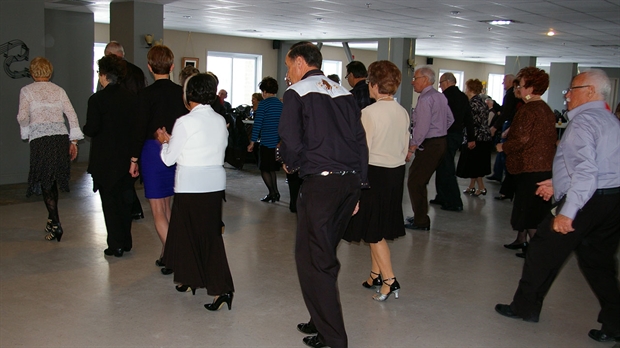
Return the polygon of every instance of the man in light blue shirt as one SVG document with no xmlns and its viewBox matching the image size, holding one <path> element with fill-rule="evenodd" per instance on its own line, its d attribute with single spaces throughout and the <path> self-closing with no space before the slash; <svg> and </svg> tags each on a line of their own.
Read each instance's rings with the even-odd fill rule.
<svg viewBox="0 0 620 348">
<path fill-rule="evenodd" d="M 519 286 L 510 305 L 498 304 L 495 308 L 501 315 L 533 322 L 538 321 L 544 298 L 566 259 L 575 251 L 581 270 L 601 305 L 598 320 L 602 325 L 602 329 L 591 329 L 588 337 L 601 342 L 620 340 L 620 293 L 616 255 L 620 239 L 620 122 L 610 111 L 605 101 L 611 90 L 608 76 L 602 70 L 592 69 L 577 75 L 573 80 L 566 96 L 569 112 L 569 124 L 559 145 L 553 162 L 553 178 L 540 183 L 536 193 L 545 199 L 555 198 L 559 203 L 539 226 L 536 234 L 530 244 Z"/>
</svg>

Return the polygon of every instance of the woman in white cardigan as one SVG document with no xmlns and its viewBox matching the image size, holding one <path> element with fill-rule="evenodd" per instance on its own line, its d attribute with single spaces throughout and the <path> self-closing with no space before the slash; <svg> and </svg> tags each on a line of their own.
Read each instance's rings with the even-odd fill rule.
<svg viewBox="0 0 620 348">
<path fill-rule="evenodd" d="M 176 121 L 172 135 L 168 134 L 164 127 L 157 131 L 158 140 L 162 143 L 161 159 L 168 166 L 177 164 L 175 179 L 175 192 L 167 241 L 165 246 L 164 259 L 166 267 L 174 270 L 174 280 L 178 291 L 191 291 L 195 293 L 196 288 L 206 288 L 209 295 L 215 296 L 214 302 L 204 305 L 208 310 L 218 310 L 225 303 L 231 308 L 234 289 L 232 278 L 228 264 L 221 232 L 222 214 L 222 202 L 225 196 L 226 174 L 223 166 L 228 134 L 225 120 L 209 106 L 216 98 L 217 80 L 210 74 L 197 74 L 186 80 L 184 88 L 184 101 L 190 112 Z"/>
</svg>

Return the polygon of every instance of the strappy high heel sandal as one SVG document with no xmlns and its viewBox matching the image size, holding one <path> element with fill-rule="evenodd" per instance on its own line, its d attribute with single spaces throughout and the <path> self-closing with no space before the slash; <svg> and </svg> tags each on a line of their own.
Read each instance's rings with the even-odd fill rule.
<svg viewBox="0 0 620 348">
<path fill-rule="evenodd" d="M 214 311 L 218 311 L 224 304 L 225 302 L 227 305 L 229 310 L 231 310 L 233 297 L 234 296 L 232 291 L 227 293 L 226 293 L 219 296 L 215 299 L 214 299 L 212 303 L 203 305 L 207 310 Z"/>
<path fill-rule="evenodd" d="M 51 241 L 55 239 L 56 239 L 59 243 L 61 239 L 63 234 L 63 231 L 60 223 L 52 223 L 51 220 L 48 220 L 48 224 L 45 229 L 48 233 L 45 237 L 46 240 Z M 50 227 L 48 231 L 48 226 Z"/>
<path fill-rule="evenodd" d="M 467 189 L 463 190 L 464 195 L 465 194 L 469 194 L 471 195 L 475 193 L 476 191 L 476 189 L 472 187 L 473 188 L 469 188 L 469 186 Z"/>
<path fill-rule="evenodd" d="M 373 294 L 373 299 L 377 301 L 386 301 L 392 293 L 394 293 L 394 297 L 398 300 L 399 296 L 400 285 L 394 276 L 393 278 L 385 279 L 383 280 L 384 284 L 383 285 L 389 286 L 390 291 L 386 294 L 384 294 L 380 292 L 374 295 Z M 388 285 L 388 281 L 392 281 L 392 283 Z"/>
<path fill-rule="evenodd" d="M 371 289 L 375 289 L 376 287 L 380 287 L 383 283 L 381 275 L 377 273 L 371 271 L 370 273 L 370 277 L 372 280 L 372 284 L 370 284 L 366 281 L 363 282 L 362 285 L 364 288 Z M 372 275 L 376 275 L 377 276 L 373 278 Z"/>
<path fill-rule="evenodd" d="M 472 196 L 473 196 L 477 197 L 481 195 L 485 195 L 487 194 L 487 190 L 486 188 L 482 190 L 475 190 L 473 194 L 472 192 Z"/>
</svg>

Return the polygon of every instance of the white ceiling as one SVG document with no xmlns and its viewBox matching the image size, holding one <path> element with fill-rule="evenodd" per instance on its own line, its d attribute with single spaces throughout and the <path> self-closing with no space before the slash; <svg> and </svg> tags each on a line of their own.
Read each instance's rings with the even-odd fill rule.
<svg viewBox="0 0 620 348">
<path fill-rule="evenodd" d="M 620 67 L 620 0 L 345 0 L 140 0 L 144 2 L 164 4 L 164 28 L 177 30 L 278 40 L 343 41 L 374 42 L 371 38 L 408 37 L 416 38 L 416 55 L 490 63 L 503 65 L 507 56 L 535 56 L 539 66 L 547 66 L 552 62 L 576 62 L 581 66 Z M 45 0 L 47 8 L 94 12 L 95 22 L 109 23 L 109 0 Z M 505 27 L 495 26 L 479 22 L 494 19 L 511 19 L 519 22 Z M 545 35 L 552 28 L 557 35 L 551 37 Z"/>
</svg>

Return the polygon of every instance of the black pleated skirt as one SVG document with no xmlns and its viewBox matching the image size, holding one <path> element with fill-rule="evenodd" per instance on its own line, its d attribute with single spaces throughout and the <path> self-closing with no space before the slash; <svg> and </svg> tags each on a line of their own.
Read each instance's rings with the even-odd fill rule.
<svg viewBox="0 0 620 348">
<path fill-rule="evenodd" d="M 359 211 L 351 219 L 343 239 L 350 242 L 358 242 L 362 240 L 368 243 L 375 243 L 384 239 L 391 240 L 405 235 L 403 220 L 402 204 L 405 172 L 405 165 L 394 168 L 387 168 L 369 165 L 368 170 L 368 177 L 371 188 L 367 190 L 362 190 Z"/>
<path fill-rule="evenodd" d="M 551 201 L 546 201 L 535 194 L 538 187 L 537 183 L 552 178 L 552 172 L 536 172 L 522 173 L 514 175 L 515 184 L 515 188 L 513 208 L 511 218 L 511 223 L 513 230 L 522 231 L 526 229 L 535 229 L 542 221 L 551 208 Z"/>
</svg>

